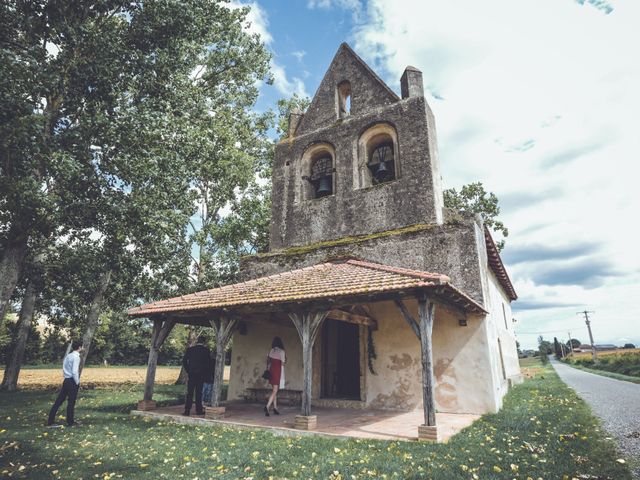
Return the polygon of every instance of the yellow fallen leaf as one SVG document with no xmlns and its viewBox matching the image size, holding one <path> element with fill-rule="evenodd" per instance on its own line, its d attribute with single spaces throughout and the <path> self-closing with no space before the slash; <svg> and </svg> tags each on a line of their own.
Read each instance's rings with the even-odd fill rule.
<svg viewBox="0 0 640 480">
<path fill-rule="evenodd" d="M 615 462 L 621 463 L 619 464 L 624 464 L 626 463 L 624 459 L 620 458 L 615 460 L 617 461 Z"/>
<path fill-rule="evenodd" d="M 149 466 L 149 464 L 146 464 L 143 463 L 139 464 L 140 469 L 141 468 L 145 468 Z"/>
<path fill-rule="evenodd" d="M 494 466 L 493 469 L 494 472 L 499 473 L 503 470 L 498 466 Z"/>
</svg>

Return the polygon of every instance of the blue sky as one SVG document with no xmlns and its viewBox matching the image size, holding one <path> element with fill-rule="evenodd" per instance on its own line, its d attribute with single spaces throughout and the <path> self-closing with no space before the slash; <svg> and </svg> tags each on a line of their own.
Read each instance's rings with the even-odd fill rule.
<svg viewBox="0 0 640 480">
<path fill-rule="evenodd" d="M 399 91 L 399 78 L 407 64 L 423 71 L 427 99 L 436 116 L 441 167 L 445 189 L 480 180 L 501 199 L 502 218 L 511 231 L 503 256 L 520 298 L 514 306 L 520 342 L 533 347 L 538 333 L 566 339 L 568 329 L 581 341 L 588 341 L 585 326 L 576 312 L 586 308 L 594 311 L 592 324 L 596 343 L 640 343 L 640 259 L 638 218 L 640 214 L 638 113 L 640 109 L 640 2 L 633 0 L 493 0 L 482 2 L 475 0 L 440 1 L 432 0 L 314 0 L 289 2 L 260 0 L 245 4 L 252 7 L 250 28 L 260 34 L 273 54 L 274 86 L 263 86 L 257 109 L 271 109 L 279 98 L 295 93 L 312 96 L 340 43 L 346 40 L 395 91 Z"/>
</svg>

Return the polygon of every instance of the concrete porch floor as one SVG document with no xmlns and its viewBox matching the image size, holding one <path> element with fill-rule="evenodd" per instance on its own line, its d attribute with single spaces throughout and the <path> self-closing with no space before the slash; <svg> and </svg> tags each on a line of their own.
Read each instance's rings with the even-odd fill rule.
<svg viewBox="0 0 640 480">
<path fill-rule="evenodd" d="M 279 408 L 280 415 L 264 416 L 263 405 L 243 403 L 228 403 L 224 418 L 217 420 L 206 419 L 202 416 L 193 415 L 187 418 L 181 415 L 184 409 L 183 405 L 160 407 L 151 411 L 133 410 L 131 414 L 182 423 L 204 425 L 222 425 L 249 428 L 270 429 L 279 434 L 312 434 L 328 436 L 390 440 L 417 440 L 418 426 L 424 422 L 422 409 L 409 412 L 399 412 L 380 410 L 316 407 L 312 407 L 312 414 L 317 416 L 317 428 L 311 431 L 307 431 L 294 429 L 294 418 L 300 411 L 300 406 L 283 406 Z M 446 442 L 449 438 L 478 419 L 480 415 L 464 414 L 436 413 L 436 420 L 441 440 Z"/>
</svg>

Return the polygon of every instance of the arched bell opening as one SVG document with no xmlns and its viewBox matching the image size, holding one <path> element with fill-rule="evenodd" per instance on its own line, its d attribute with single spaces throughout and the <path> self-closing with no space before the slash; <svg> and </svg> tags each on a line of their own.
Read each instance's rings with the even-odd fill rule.
<svg viewBox="0 0 640 480">
<path fill-rule="evenodd" d="M 321 198 L 333 195 L 335 192 L 335 158 L 334 149 L 330 144 L 322 142 L 312 145 L 307 149 L 303 155 L 301 164 L 302 168 L 301 198 L 308 200 Z"/>
<path fill-rule="evenodd" d="M 358 171 L 355 177 L 357 183 L 354 188 L 364 188 L 393 181 L 400 177 L 398 154 L 399 150 L 396 131 L 392 125 L 385 123 L 380 123 L 369 127 L 362 133 L 358 141 Z"/>
</svg>

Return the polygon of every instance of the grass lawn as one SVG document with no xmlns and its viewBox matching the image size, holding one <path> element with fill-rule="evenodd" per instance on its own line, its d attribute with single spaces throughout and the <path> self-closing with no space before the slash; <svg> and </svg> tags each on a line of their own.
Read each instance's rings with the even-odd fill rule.
<svg viewBox="0 0 640 480">
<path fill-rule="evenodd" d="M 572 367 L 588 372 L 615 379 L 619 380 L 628 381 L 634 383 L 640 384 L 640 377 L 631 376 L 603 370 L 598 370 L 594 368 L 588 368 L 579 364 L 568 362 L 564 362 Z"/>
<path fill-rule="evenodd" d="M 527 370 L 530 379 L 511 390 L 500 413 L 487 415 L 452 439 L 448 444 L 433 445 L 414 442 L 399 442 L 275 436 L 265 431 L 236 430 L 219 427 L 198 427 L 178 425 L 129 416 L 128 412 L 141 397 L 142 386 L 81 391 L 76 412 L 83 425 L 77 428 L 45 429 L 43 424 L 54 393 L 34 390 L 0 395 L 0 478 L 91 478 L 110 479 L 154 478 L 223 479 L 312 478 L 332 479 L 393 478 L 482 479 L 555 479 L 591 478 L 623 480 L 631 478 L 626 464 L 620 463 L 614 445 L 605 438 L 589 409 L 557 376 L 550 367 L 531 364 Z M 155 397 L 162 403 L 173 403 L 183 389 L 170 385 L 159 385 Z"/>
</svg>

